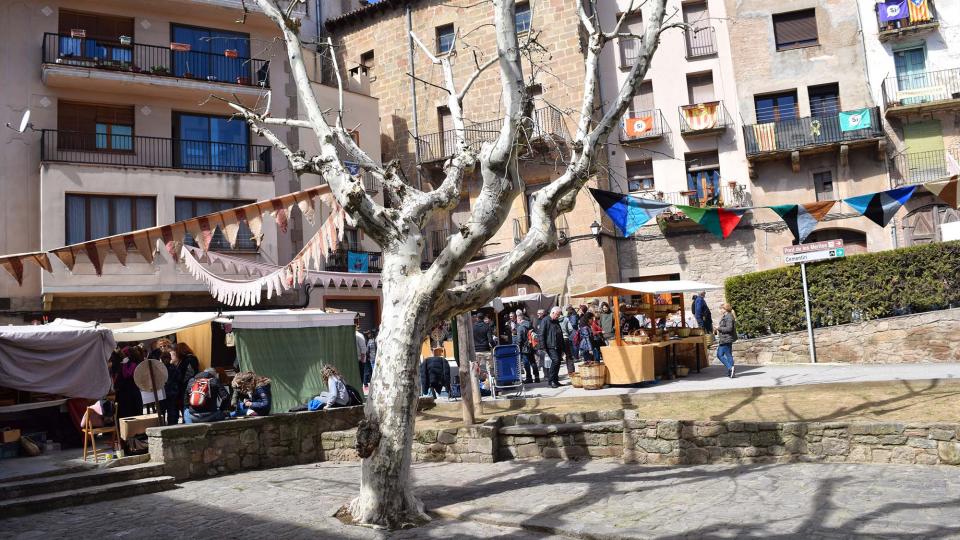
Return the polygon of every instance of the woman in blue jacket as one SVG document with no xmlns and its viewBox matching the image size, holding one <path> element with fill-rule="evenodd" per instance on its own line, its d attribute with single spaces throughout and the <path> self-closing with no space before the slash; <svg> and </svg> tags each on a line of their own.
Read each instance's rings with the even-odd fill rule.
<svg viewBox="0 0 960 540">
<path fill-rule="evenodd" d="M 236 375 L 232 383 L 234 390 L 234 398 L 237 409 L 230 415 L 234 417 L 251 416 L 266 416 L 270 414 L 271 406 L 271 399 L 270 378 L 260 376 L 253 372 L 241 372 Z"/>
</svg>

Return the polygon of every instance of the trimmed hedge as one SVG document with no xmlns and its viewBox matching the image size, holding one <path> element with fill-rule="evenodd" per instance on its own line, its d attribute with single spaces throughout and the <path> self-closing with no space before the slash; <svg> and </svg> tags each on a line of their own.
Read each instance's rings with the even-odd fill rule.
<svg viewBox="0 0 960 540">
<path fill-rule="evenodd" d="M 903 314 L 936 310 L 960 305 L 960 240 L 858 255 L 807 265 L 807 273 L 812 315 L 815 326 L 828 326 Z M 797 265 L 728 278 L 725 284 L 726 298 L 736 310 L 738 331 L 751 336 L 799 331 L 806 328 L 800 269 Z"/>
</svg>

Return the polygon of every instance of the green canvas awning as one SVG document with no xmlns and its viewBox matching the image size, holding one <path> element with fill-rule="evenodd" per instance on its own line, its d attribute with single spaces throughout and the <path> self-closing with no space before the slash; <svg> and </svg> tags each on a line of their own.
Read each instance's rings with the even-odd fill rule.
<svg viewBox="0 0 960 540">
<path fill-rule="evenodd" d="M 353 321 L 354 313 L 326 314 L 321 318 L 310 316 L 276 318 L 272 321 L 264 321 L 265 314 L 257 315 L 257 320 L 245 320 L 243 315 L 235 315 L 233 331 L 241 371 L 252 371 L 270 378 L 273 403 L 271 408 L 274 413 L 287 411 L 292 408 L 305 405 L 311 398 L 326 390 L 326 385 L 321 376 L 321 367 L 328 363 L 335 366 L 344 377 L 346 382 L 359 389 L 361 386 Z"/>
</svg>

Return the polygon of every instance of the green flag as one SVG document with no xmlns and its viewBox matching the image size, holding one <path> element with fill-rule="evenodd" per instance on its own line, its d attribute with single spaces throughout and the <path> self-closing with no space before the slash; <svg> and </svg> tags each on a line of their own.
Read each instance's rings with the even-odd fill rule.
<svg viewBox="0 0 960 540">
<path fill-rule="evenodd" d="M 840 112 L 838 116 L 839 118 L 840 128 L 842 132 L 854 131 L 871 128 L 872 126 L 871 109 L 866 108 L 853 111 Z"/>
</svg>

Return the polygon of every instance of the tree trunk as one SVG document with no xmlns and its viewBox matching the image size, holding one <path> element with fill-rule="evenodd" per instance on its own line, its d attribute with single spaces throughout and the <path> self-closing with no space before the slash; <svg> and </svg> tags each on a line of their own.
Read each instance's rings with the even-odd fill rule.
<svg viewBox="0 0 960 540">
<path fill-rule="evenodd" d="M 378 356 L 365 410 L 366 425 L 358 433 L 358 441 L 379 437 L 379 442 L 368 457 L 363 455 L 360 495 L 350 503 L 349 512 L 355 522 L 373 527 L 395 529 L 429 521 L 422 504 L 414 495 L 409 479 L 416 407 L 419 391 L 419 360 L 421 344 L 427 332 L 432 295 L 419 273 L 419 258 L 409 249 L 404 253 L 384 253 L 382 321 L 378 338 Z"/>
<path fill-rule="evenodd" d="M 469 312 L 457 316 L 458 341 L 459 349 L 458 353 L 459 361 L 458 369 L 460 382 L 462 414 L 464 425 L 468 426 L 475 424 L 475 406 L 471 372 L 474 368 L 474 358 L 473 341 L 471 329 L 472 322 Z"/>
</svg>

